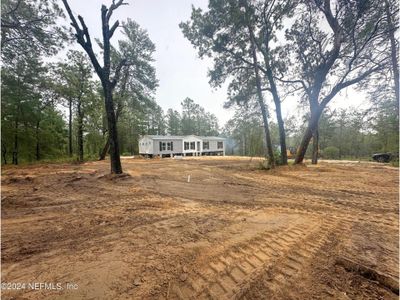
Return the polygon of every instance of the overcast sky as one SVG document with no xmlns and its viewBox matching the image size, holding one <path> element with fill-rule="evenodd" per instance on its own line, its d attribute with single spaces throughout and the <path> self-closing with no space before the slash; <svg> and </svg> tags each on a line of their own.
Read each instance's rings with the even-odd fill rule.
<svg viewBox="0 0 400 300">
<path fill-rule="evenodd" d="M 202 106 L 208 111 L 213 113 L 218 117 L 221 127 L 233 114 L 233 110 L 227 110 L 223 108 L 223 104 L 226 100 L 226 87 L 216 90 L 211 88 L 208 83 L 207 70 L 212 66 L 211 62 L 199 59 L 196 51 L 187 39 L 185 39 L 178 25 L 182 21 L 189 20 L 192 5 L 206 9 L 208 0 L 126 0 L 130 5 L 120 7 L 113 16 L 115 20 L 123 21 L 130 18 L 139 23 L 141 27 L 147 30 L 150 38 L 156 44 L 155 61 L 156 73 L 159 80 L 159 86 L 156 93 L 156 101 L 165 111 L 169 108 L 180 110 L 180 103 L 184 98 L 189 97 Z M 71 8 L 75 15 L 79 14 L 83 16 L 88 27 L 92 37 L 101 37 L 100 7 L 104 2 L 108 7 L 112 0 L 68 0 Z M 335 98 L 330 106 L 339 107 L 348 107 L 350 103 L 356 107 L 363 103 L 364 96 L 349 89 Z M 293 99 L 287 99 L 283 104 L 283 111 L 284 117 L 295 113 L 297 102 Z M 116 42 L 119 36 L 115 35 L 112 41 Z"/>
</svg>

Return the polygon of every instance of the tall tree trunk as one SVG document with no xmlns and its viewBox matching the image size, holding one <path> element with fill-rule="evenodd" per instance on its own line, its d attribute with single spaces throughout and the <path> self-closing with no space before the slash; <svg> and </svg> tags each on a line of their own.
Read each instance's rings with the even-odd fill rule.
<svg viewBox="0 0 400 300">
<path fill-rule="evenodd" d="M 110 80 L 110 67 L 111 63 L 110 56 L 110 41 L 112 34 L 109 27 L 109 16 L 107 16 L 108 9 L 103 5 L 101 10 L 102 18 L 103 47 L 103 54 L 104 64 L 102 72 L 103 77 L 102 79 L 102 83 L 104 94 L 106 114 L 107 114 L 108 128 L 110 151 L 111 173 L 118 174 L 122 174 L 122 168 L 120 160 L 119 145 L 118 135 L 117 130 L 117 124 L 115 114 L 113 99 L 113 86 L 115 86 Z"/>
<path fill-rule="evenodd" d="M 19 76 L 18 78 L 18 102 L 16 108 L 15 128 L 14 137 L 14 146 L 12 154 L 12 164 L 17 165 L 18 165 L 18 142 L 19 136 L 18 138 L 19 131 L 18 133 L 19 127 L 20 105 L 21 93 L 21 89 L 19 88 L 21 83 Z"/>
<path fill-rule="evenodd" d="M 18 131 L 19 123 L 17 118 L 15 121 L 15 125 L 14 142 L 14 147 L 12 155 L 12 162 L 14 165 L 18 165 Z"/>
<path fill-rule="evenodd" d="M 2 152 L 2 156 L 5 166 L 7 163 L 7 159 L 6 154 L 7 156 L 7 151 L 6 144 L 2 142 L 2 150 L 1 148 Z"/>
<path fill-rule="evenodd" d="M 243 156 L 246 156 L 246 141 L 244 133 L 243 135 L 243 148 L 242 146 L 243 150 Z"/>
<path fill-rule="evenodd" d="M 108 126 L 108 132 L 110 148 L 111 173 L 118 174 L 122 174 L 122 168 L 120 160 L 119 146 L 117 130 L 116 122 L 113 104 L 113 100 L 111 87 L 103 88 L 105 96 L 105 104 L 107 116 Z M 105 85 L 106 87 L 110 84 L 106 83 Z"/>
<path fill-rule="evenodd" d="M 39 138 L 40 121 L 37 121 L 36 124 L 36 128 L 35 132 L 36 136 L 36 159 L 37 161 L 40 160 L 40 136 Z"/>
<path fill-rule="evenodd" d="M 122 59 L 117 67 L 116 67 L 114 76 L 112 80 L 110 80 L 111 61 L 110 56 L 111 49 L 110 40 L 116 30 L 119 26 L 119 22 L 117 21 L 110 27 L 109 22 L 113 12 L 116 9 L 120 6 L 125 4 L 123 0 L 113 1 L 109 8 L 102 4 L 101 11 L 103 46 L 103 68 L 100 64 L 93 49 L 90 34 L 82 16 L 78 16 L 80 26 L 74 16 L 67 0 L 62 0 L 63 3 L 71 20 L 71 25 L 75 28 L 77 41 L 84 49 L 88 55 L 99 78 L 103 88 L 109 135 L 110 147 L 110 153 L 111 173 L 118 174 L 122 174 L 122 168 L 120 160 L 119 146 L 113 101 L 113 90 L 118 82 L 121 70 L 127 63 L 127 59 Z"/>
<path fill-rule="evenodd" d="M 69 109 L 69 113 L 68 130 L 68 152 L 70 157 L 72 157 L 73 152 L 72 145 L 72 100 L 71 97 L 68 101 Z"/>
<path fill-rule="evenodd" d="M 265 135 L 266 139 L 267 150 L 268 156 L 268 160 L 269 166 L 273 168 L 275 166 L 274 153 L 273 155 L 272 143 L 271 139 L 270 134 L 268 119 L 266 108 L 264 103 L 262 97 L 258 96 L 259 98 L 259 103 L 262 113 L 263 120 L 264 124 Z"/>
<path fill-rule="evenodd" d="M 281 106 L 281 102 L 275 82 L 272 71 L 267 58 L 265 59 L 267 67 L 266 73 L 267 77 L 267 78 L 271 88 L 271 93 L 272 93 L 276 111 L 276 114 L 279 131 L 279 135 L 281 152 L 281 164 L 283 165 L 287 165 L 287 154 L 286 137 L 283 118 L 282 117 Z"/>
<path fill-rule="evenodd" d="M 81 100 L 82 99 L 78 99 L 77 106 L 78 127 L 78 133 L 77 137 L 78 147 L 78 160 L 79 162 L 83 162 L 84 158 L 83 139 L 83 115 L 81 105 L 82 105 Z"/>
<path fill-rule="evenodd" d="M 109 151 L 110 146 L 109 141 L 109 139 L 107 135 L 107 139 L 105 144 L 99 156 L 99 160 L 104 160 L 106 156 Z"/>
<path fill-rule="evenodd" d="M 343 119 L 340 120 L 339 138 L 339 146 L 338 144 L 339 150 L 339 158 L 341 161 L 342 157 L 342 148 L 343 150 L 342 143 L 343 140 L 342 135 L 344 123 L 343 125 Z"/>
<path fill-rule="evenodd" d="M 253 30 L 248 19 L 248 27 L 250 38 L 250 43 L 254 70 L 256 82 L 257 96 L 261 111 L 263 120 L 266 142 L 268 157 L 268 164 L 272 169 L 275 165 L 274 155 L 273 153 L 272 144 L 269 127 L 268 117 L 266 108 L 263 97 L 262 90 L 261 77 L 260 79 L 258 64 L 255 44 L 255 40 Z M 248 9 L 247 2 L 245 2 L 246 8 L 246 14 Z"/>
<path fill-rule="evenodd" d="M 316 129 L 313 134 L 313 147 L 312 160 L 312 164 L 317 164 L 318 162 L 319 143 L 319 131 L 320 130 Z"/>
<path fill-rule="evenodd" d="M 108 136 L 105 144 L 99 156 L 99 160 L 104 160 L 106 156 L 110 149 L 110 143 L 109 138 Z M 118 124 L 118 120 L 122 110 L 122 106 L 121 103 L 120 103 L 117 108 L 115 116 L 116 122 L 116 124 Z"/>
<path fill-rule="evenodd" d="M 288 163 L 287 151 L 286 140 L 286 136 L 285 132 L 284 123 L 282 116 L 281 109 L 281 105 L 280 100 L 276 102 L 275 103 L 276 113 L 278 126 L 279 132 L 280 143 L 281 153 L 281 164 L 283 165 L 287 165 Z"/>
<path fill-rule="evenodd" d="M 400 85 L 399 78 L 399 71 L 397 53 L 397 48 L 396 44 L 395 31 L 396 29 L 394 25 L 393 26 L 393 21 L 391 15 L 389 1 L 385 0 L 385 7 L 387 20 L 389 27 L 389 37 L 391 45 L 391 58 L 393 70 L 394 78 L 394 87 L 395 91 L 396 101 L 397 117 L 399 114 L 399 104 L 400 100 L 399 93 L 400 93 L 399 88 L 399 83 Z"/>
<path fill-rule="evenodd" d="M 313 135 L 313 132 L 317 130 L 318 128 L 318 123 L 323 109 L 324 108 L 320 107 L 319 108 L 314 110 L 314 111 L 311 115 L 308 125 L 302 139 L 299 147 L 296 154 L 295 160 L 295 164 L 299 164 L 303 162 L 308 146 Z"/>
</svg>

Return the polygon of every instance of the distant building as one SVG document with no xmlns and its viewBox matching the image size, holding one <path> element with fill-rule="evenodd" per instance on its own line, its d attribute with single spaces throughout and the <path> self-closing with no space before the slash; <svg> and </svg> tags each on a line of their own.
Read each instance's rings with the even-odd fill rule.
<svg viewBox="0 0 400 300">
<path fill-rule="evenodd" d="M 190 135 L 186 136 L 171 136 L 149 135 L 145 135 L 139 138 L 139 153 L 140 155 L 168 157 L 177 156 L 191 156 L 214 155 L 225 155 L 225 138 L 217 137 L 210 137 Z"/>
</svg>

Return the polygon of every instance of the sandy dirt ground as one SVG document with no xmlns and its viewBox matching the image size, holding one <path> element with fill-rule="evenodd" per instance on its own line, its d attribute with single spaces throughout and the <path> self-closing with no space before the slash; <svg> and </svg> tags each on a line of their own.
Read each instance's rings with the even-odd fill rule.
<svg viewBox="0 0 400 300">
<path fill-rule="evenodd" d="M 91 162 L 80 165 L 39 165 L 19 167 L 4 167 L 2 171 L 2 232 L 1 251 L 2 299 L 398 299 L 399 235 L 398 169 L 381 164 L 345 162 L 341 163 L 283 167 L 270 171 L 260 170 L 260 159 L 211 157 L 176 160 L 170 159 L 123 159 L 124 176 L 110 176 L 108 162 Z"/>
</svg>

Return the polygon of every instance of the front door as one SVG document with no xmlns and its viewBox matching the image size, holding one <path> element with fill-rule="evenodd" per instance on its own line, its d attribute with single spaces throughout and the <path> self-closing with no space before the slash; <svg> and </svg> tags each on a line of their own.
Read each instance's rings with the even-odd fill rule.
<svg viewBox="0 0 400 300">
<path fill-rule="evenodd" d="M 200 154 L 200 143 L 198 140 L 197 145 L 197 150 Z"/>
</svg>

